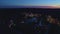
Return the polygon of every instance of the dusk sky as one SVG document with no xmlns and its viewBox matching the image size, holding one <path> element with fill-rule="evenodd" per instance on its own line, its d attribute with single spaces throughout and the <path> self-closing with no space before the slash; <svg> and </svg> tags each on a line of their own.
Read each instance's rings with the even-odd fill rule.
<svg viewBox="0 0 60 34">
<path fill-rule="evenodd" d="M 0 0 L 0 6 L 60 6 L 60 0 Z"/>
</svg>

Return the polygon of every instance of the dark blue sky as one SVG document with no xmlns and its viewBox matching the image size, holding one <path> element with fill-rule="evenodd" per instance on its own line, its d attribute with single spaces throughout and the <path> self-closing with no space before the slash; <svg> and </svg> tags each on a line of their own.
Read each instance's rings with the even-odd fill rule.
<svg viewBox="0 0 60 34">
<path fill-rule="evenodd" d="M 13 8 L 11 7 L 16 8 L 20 8 L 22 6 L 23 7 L 24 6 L 44 6 L 46 8 L 45 6 L 49 6 L 47 7 L 50 8 L 50 6 L 54 8 L 60 8 L 60 0 L 0 0 L 0 8 L 7 8 L 5 7 L 9 8 Z M 41 7 L 37 7 L 39 8 Z"/>
<path fill-rule="evenodd" d="M 60 4 L 60 0 L 0 0 L 0 6 L 59 6 Z"/>
</svg>

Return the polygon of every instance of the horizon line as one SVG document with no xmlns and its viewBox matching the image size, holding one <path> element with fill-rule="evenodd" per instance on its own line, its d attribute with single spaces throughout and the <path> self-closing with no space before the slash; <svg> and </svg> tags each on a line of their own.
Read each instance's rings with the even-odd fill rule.
<svg viewBox="0 0 60 34">
<path fill-rule="evenodd" d="M 60 8 L 60 6 L 0 6 L 0 8 Z"/>
</svg>

